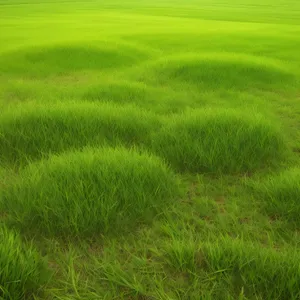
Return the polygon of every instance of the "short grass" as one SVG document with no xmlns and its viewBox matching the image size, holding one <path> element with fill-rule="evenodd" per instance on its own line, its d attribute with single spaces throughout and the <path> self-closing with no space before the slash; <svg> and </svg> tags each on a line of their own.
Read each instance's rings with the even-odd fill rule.
<svg viewBox="0 0 300 300">
<path fill-rule="evenodd" d="M 69 0 L 0 0 L 0 292 L 0 300 L 39 299 L 53 300 L 90 299 L 156 299 L 160 300 L 227 299 L 300 299 L 299 207 L 300 129 L 300 5 L 298 0 L 195 0 L 131 1 Z"/>
</svg>

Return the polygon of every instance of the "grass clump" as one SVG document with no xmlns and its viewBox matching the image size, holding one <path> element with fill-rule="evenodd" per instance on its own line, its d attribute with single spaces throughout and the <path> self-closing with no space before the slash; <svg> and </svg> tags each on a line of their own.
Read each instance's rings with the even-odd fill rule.
<svg viewBox="0 0 300 300">
<path fill-rule="evenodd" d="M 166 246 L 165 253 L 168 264 L 179 271 L 184 272 L 195 272 L 197 267 L 197 256 L 200 249 L 200 245 L 193 241 L 180 239 L 174 239 Z"/>
<path fill-rule="evenodd" d="M 178 191 L 177 181 L 174 174 L 156 157 L 121 148 L 104 148 L 99 150 L 87 149 L 82 152 L 74 152 L 52 157 L 37 164 L 30 165 L 21 175 L 19 182 L 13 185 L 4 192 L 2 204 L 5 208 L 11 221 L 26 229 L 32 230 L 39 229 L 49 235 L 79 235 L 98 234 L 119 230 L 127 224 L 135 224 L 152 218 L 155 212 L 160 211 L 160 207 L 177 195 Z"/>
<path fill-rule="evenodd" d="M 8 300 L 15 299 L 13 300 L 24 299 L 32 299 L 33 294 L 39 292 L 43 284 L 45 284 L 49 278 L 49 273 L 46 266 L 46 263 L 36 250 L 30 245 L 24 245 L 21 240 L 18 234 L 13 231 L 9 231 L 4 227 L 0 227 L 0 299 Z"/>
<path fill-rule="evenodd" d="M 286 152 L 286 148 L 284 139 L 279 130 L 272 124 L 266 121 L 260 115 L 252 115 L 236 111 L 226 110 L 196 110 L 175 117 L 169 120 L 153 138 L 153 144 L 154 150 L 166 159 L 172 166 L 181 171 L 199 172 L 226 173 L 248 172 L 277 163 L 281 160 Z"/>
<path fill-rule="evenodd" d="M 278 252 L 274 249 L 270 248 L 264 248 L 259 245 L 232 239 L 227 237 L 213 243 L 207 243 L 202 246 L 202 251 L 207 265 L 208 271 L 217 276 L 221 289 L 235 291 L 238 296 L 243 290 L 243 294 L 251 299 L 299 299 L 300 295 L 300 256 L 297 250 L 290 248 Z"/>
<path fill-rule="evenodd" d="M 51 153 L 56 153 L 73 148 L 81 148 L 85 146 L 112 145 L 116 145 L 120 144 L 128 146 L 145 142 L 148 138 L 152 130 L 159 126 L 159 121 L 153 114 L 144 112 L 132 106 L 126 106 L 120 107 L 113 104 L 75 103 L 66 103 L 51 105 L 37 105 L 30 103 L 26 105 L 21 105 L 12 111 L 9 110 L 2 114 L 0 124 L 0 162 L 4 163 L 23 164 L 35 159 L 47 156 Z"/>
<path fill-rule="evenodd" d="M 243 55 L 235 53 L 224 54 L 216 53 L 204 54 L 201 56 L 192 55 L 179 57 L 166 63 L 161 74 L 175 80 L 186 82 L 197 85 L 200 89 L 210 89 L 217 90 L 221 88 L 232 89 L 245 89 L 257 87 L 263 88 L 267 88 L 284 83 L 290 83 L 295 81 L 295 76 L 281 63 L 279 63 L 275 60 L 271 60 L 267 58 L 261 58 L 250 55 Z"/>
<path fill-rule="evenodd" d="M 65 45 L 59 45 L 48 47 L 34 48 L 30 48 L 7 53 L 0 55 L 0 72 L 6 73 L 11 75 L 36 77 L 41 78 L 56 75 L 60 75 L 69 74 L 73 72 L 86 71 L 96 71 L 127 66 L 142 61 L 147 58 L 147 54 L 131 47 L 125 47 L 122 45 L 104 45 L 99 46 Z"/>
<path fill-rule="evenodd" d="M 254 187 L 256 195 L 263 203 L 263 207 L 270 216 L 274 218 L 281 217 L 293 224 L 300 227 L 300 168 L 293 168 L 293 169 L 287 170 L 279 174 L 270 176 L 262 182 L 252 182 L 250 187 Z"/>
</svg>

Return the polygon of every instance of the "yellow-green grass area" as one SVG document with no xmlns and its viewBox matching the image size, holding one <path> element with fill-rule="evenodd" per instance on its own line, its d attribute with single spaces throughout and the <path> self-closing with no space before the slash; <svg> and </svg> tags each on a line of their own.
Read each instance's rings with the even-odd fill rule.
<svg viewBox="0 0 300 300">
<path fill-rule="evenodd" d="M 296 0 L 161 0 L 110 0 L 0 0 L 0 300 L 136 299 L 163 300 L 233 299 L 286 300 L 300 299 L 300 12 L 300 2 Z"/>
</svg>

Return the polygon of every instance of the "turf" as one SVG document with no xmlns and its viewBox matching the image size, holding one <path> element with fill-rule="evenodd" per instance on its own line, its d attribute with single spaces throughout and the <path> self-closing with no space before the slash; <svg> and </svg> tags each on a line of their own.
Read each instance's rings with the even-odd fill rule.
<svg viewBox="0 0 300 300">
<path fill-rule="evenodd" d="M 300 281 L 299 225 L 300 111 L 300 5 L 298 0 L 186 0 L 129 0 L 123 1 L 77 0 L 0 0 L 0 281 L 0 299 L 92 299 L 288 299 L 299 299 Z"/>
</svg>

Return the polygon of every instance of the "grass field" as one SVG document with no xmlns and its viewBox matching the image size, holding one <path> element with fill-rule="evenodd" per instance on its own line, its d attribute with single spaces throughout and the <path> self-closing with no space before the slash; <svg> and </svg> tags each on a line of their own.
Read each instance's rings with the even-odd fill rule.
<svg viewBox="0 0 300 300">
<path fill-rule="evenodd" d="M 0 300 L 136 299 L 171 300 L 225 299 L 288 300 L 300 299 L 300 14 L 300 2 L 296 0 L 124 0 L 0 0 Z"/>
</svg>

